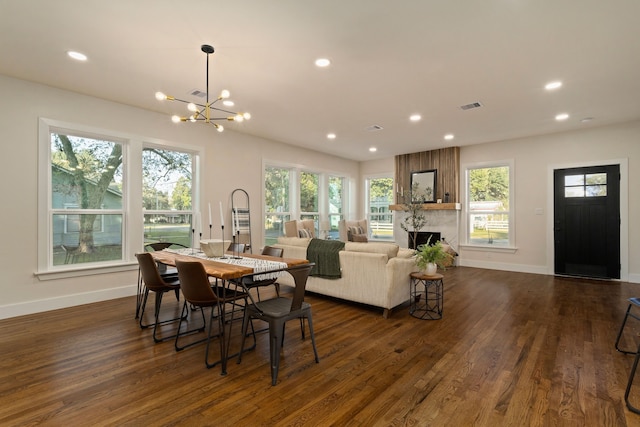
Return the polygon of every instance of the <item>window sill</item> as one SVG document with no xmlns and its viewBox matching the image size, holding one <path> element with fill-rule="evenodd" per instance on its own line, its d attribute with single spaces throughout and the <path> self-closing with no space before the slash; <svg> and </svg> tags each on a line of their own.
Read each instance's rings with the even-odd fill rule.
<svg viewBox="0 0 640 427">
<path fill-rule="evenodd" d="M 493 252 L 502 253 L 509 253 L 513 254 L 513 253 L 517 252 L 518 248 L 517 247 L 507 246 L 481 245 L 475 245 L 463 244 L 459 246 L 461 249 L 473 251 Z"/>
<path fill-rule="evenodd" d="M 137 262 L 128 262 L 115 265 L 102 265 L 98 266 L 94 265 L 88 266 L 65 266 L 54 270 L 42 271 L 37 271 L 33 274 L 43 281 L 86 276 L 103 274 L 107 274 L 119 272 L 137 270 L 138 266 Z"/>
</svg>

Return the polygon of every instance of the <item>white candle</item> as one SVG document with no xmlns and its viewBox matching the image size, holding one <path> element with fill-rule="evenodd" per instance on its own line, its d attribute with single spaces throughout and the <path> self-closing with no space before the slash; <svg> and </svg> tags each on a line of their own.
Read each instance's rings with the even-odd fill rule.
<svg viewBox="0 0 640 427">
<path fill-rule="evenodd" d="M 235 215 L 235 232 L 238 233 L 239 231 L 239 224 L 237 212 L 236 210 Z"/>
<path fill-rule="evenodd" d="M 220 202 L 220 209 L 221 223 L 221 227 L 224 227 L 224 216 L 223 211 L 222 202 Z"/>
<path fill-rule="evenodd" d="M 208 207 L 209 221 L 209 225 L 211 228 L 212 224 L 212 216 L 211 207 L 211 203 L 208 203 Z"/>
</svg>

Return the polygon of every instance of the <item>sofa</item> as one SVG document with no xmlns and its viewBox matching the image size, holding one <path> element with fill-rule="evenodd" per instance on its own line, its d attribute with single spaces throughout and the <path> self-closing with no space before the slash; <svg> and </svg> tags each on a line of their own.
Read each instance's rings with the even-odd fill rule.
<svg viewBox="0 0 640 427">
<path fill-rule="evenodd" d="M 308 277 L 306 290 L 319 294 L 382 308 L 384 317 L 387 318 L 393 308 L 404 303 L 409 300 L 410 273 L 418 271 L 415 261 L 413 250 L 402 248 L 392 243 L 366 242 L 345 242 L 344 250 L 338 252 L 341 278 L 331 279 L 313 276 Z M 283 249 L 283 256 L 287 258 L 307 259 L 307 249 L 312 238 L 301 238 L 279 237 L 277 244 L 271 245 Z M 277 281 L 282 285 L 293 287 L 294 283 L 291 275 L 283 275 Z"/>
</svg>

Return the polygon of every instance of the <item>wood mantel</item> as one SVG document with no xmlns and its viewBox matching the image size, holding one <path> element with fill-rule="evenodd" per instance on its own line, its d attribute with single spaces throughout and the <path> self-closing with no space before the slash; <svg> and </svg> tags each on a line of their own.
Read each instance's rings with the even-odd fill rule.
<svg viewBox="0 0 640 427">
<path fill-rule="evenodd" d="M 428 203 L 422 205 L 422 210 L 461 210 L 461 206 L 460 203 Z M 404 211 L 404 205 L 398 204 L 392 204 L 394 205 L 389 205 L 389 209 L 393 211 Z"/>
</svg>

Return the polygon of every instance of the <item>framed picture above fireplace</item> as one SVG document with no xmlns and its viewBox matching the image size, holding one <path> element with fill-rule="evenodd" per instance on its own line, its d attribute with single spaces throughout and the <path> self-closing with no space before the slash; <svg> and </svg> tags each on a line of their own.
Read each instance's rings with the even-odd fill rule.
<svg viewBox="0 0 640 427">
<path fill-rule="evenodd" d="M 411 203 L 435 203 L 436 199 L 436 191 L 437 169 L 426 170 L 411 172 Z"/>
</svg>

